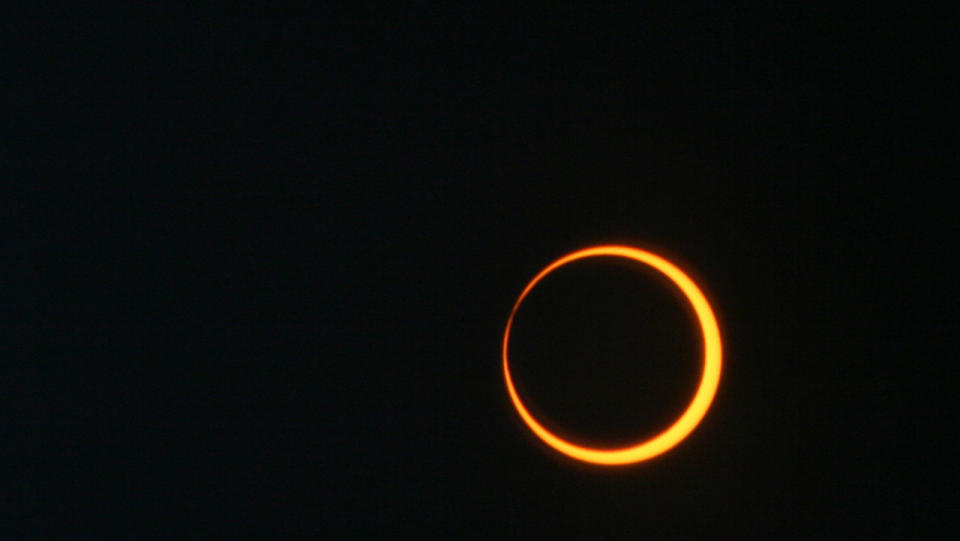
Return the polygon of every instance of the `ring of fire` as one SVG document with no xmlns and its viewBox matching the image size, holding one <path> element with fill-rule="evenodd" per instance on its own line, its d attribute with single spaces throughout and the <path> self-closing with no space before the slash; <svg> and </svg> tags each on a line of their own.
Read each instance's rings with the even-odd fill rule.
<svg viewBox="0 0 960 541">
<path fill-rule="evenodd" d="M 525 424 L 543 441 L 556 450 L 578 460 L 605 465 L 621 465 L 643 461 L 665 452 L 675 446 L 694 430 L 706 413 L 715 395 L 720 378 L 722 353 L 720 335 L 716 318 L 712 309 L 699 287 L 679 268 L 662 257 L 647 251 L 627 246 L 604 245 L 582 249 L 564 256 L 551 263 L 532 279 L 519 296 L 509 316 L 503 338 L 502 353 L 503 369 L 507 389 L 512 402 Z M 650 439 L 628 447 L 612 449 L 603 449 L 584 447 L 560 438 L 542 426 L 527 410 L 515 389 L 509 369 L 508 348 L 511 328 L 517 310 L 530 291 L 546 276 L 559 267 L 577 260 L 598 256 L 615 256 L 633 260 L 651 266 L 666 276 L 677 285 L 692 305 L 701 326 L 703 337 L 703 370 L 701 380 L 693 399 L 685 411 L 671 426 Z"/>
</svg>

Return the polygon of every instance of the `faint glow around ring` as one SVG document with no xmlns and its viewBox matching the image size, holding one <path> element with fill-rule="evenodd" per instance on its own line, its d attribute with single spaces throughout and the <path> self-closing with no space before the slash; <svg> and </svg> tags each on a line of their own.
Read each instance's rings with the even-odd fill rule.
<svg viewBox="0 0 960 541">
<path fill-rule="evenodd" d="M 583 249 L 564 256 L 551 263 L 532 279 L 519 296 L 510 314 L 503 337 L 502 352 L 503 370 L 507 389 L 512 402 L 524 422 L 540 439 L 553 448 L 575 459 L 602 465 L 622 465 L 646 460 L 667 451 L 676 445 L 694 430 L 706 413 L 715 395 L 720 378 L 722 353 L 719 329 L 713 310 L 697 285 L 679 268 L 662 257 L 647 251 L 627 246 L 603 245 Z M 530 291 L 548 274 L 566 264 L 578 260 L 598 256 L 613 256 L 625 258 L 649 265 L 662 273 L 677 285 L 692 305 L 698 319 L 703 333 L 704 353 L 702 377 L 694 398 L 682 415 L 669 427 L 658 435 L 634 445 L 613 449 L 600 449 L 581 446 L 558 437 L 542 426 L 525 407 L 516 390 L 509 370 L 508 347 L 511 328 L 517 310 Z"/>
</svg>

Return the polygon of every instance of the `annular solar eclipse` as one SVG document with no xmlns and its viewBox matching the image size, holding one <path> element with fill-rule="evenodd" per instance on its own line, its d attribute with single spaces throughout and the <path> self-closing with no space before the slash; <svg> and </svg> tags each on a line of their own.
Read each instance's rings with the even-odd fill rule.
<svg viewBox="0 0 960 541">
<path fill-rule="evenodd" d="M 674 264 L 660 256 L 645 250 L 621 245 L 603 245 L 585 248 L 566 255 L 552 262 L 537 274 L 526 286 L 515 303 L 508 319 L 504 333 L 502 347 L 503 370 L 507 391 L 514 406 L 525 424 L 545 443 L 554 449 L 572 458 L 587 462 L 604 465 L 625 465 L 649 459 L 670 450 L 692 432 L 704 417 L 714 398 L 720 378 L 722 355 L 721 340 L 717 321 L 712 308 L 696 283 Z M 688 407 L 672 425 L 650 439 L 623 448 L 605 449 L 588 447 L 560 438 L 541 425 L 529 412 L 518 394 L 511 377 L 508 353 L 511 328 L 516 312 L 531 290 L 546 276 L 561 266 L 582 259 L 599 256 L 612 256 L 624 258 L 648 265 L 665 275 L 678 287 L 692 306 L 701 327 L 703 340 L 703 362 L 701 379 L 694 397 Z"/>
</svg>

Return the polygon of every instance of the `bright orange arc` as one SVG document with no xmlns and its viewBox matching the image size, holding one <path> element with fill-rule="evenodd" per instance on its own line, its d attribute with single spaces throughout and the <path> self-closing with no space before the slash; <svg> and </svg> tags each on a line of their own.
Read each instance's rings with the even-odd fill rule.
<svg viewBox="0 0 960 541">
<path fill-rule="evenodd" d="M 613 245 L 606 245 L 586 248 L 569 254 L 551 263 L 532 279 L 519 296 L 508 319 L 503 339 L 502 351 L 503 369 L 508 393 L 519 414 L 528 427 L 542 440 L 556 450 L 578 460 L 605 465 L 622 465 L 646 460 L 669 450 L 691 433 L 703 418 L 711 404 L 719 383 L 722 357 L 720 333 L 715 315 L 704 295 L 695 283 L 675 265 L 658 255 L 633 247 Z M 701 380 L 693 400 L 681 416 L 667 429 L 650 439 L 628 447 L 613 449 L 600 449 L 581 446 L 560 438 L 542 426 L 527 410 L 515 389 L 509 369 L 508 350 L 510 331 L 517 309 L 535 285 L 551 272 L 561 266 L 574 261 L 595 256 L 617 256 L 644 263 L 660 271 L 676 284 L 691 303 L 702 328 L 704 347 L 703 371 Z"/>
</svg>

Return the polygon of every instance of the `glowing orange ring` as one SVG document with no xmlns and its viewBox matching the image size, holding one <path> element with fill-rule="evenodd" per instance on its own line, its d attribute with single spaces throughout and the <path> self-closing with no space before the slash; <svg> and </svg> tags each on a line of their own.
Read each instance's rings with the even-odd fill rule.
<svg viewBox="0 0 960 541">
<path fill-rule="evenodd" d="M 715 395 L 719 382 L 722 356 L 720 335 L 716 318 L 706 298 L 697 286 L 686 274 L 673 264 L 659 256 L 643 250 L 626 246 L 607 245 L 586 248 L 569 254 L 551 263 L 532 279 L 519 296 L 508 319 L 503 339 L 502 356 L 505 381 L 511 400 L 526 425 L 542 440 L 555 449 L 573 458 L 592 463 L 607 465 L 619 465 L 639 462 L 663 453 L 675 446 L 694 430 L 706 413 Z M 629 447 L 614 449 L 599 449 L 580 446 L 560 438 L 539 424 L 524 406 L 517 393 L 509 371 L 508 352 L 509 335 L 515 314 L 524 299 L 540 280 L 558 267 L 577 260 L 595 256 L 617 256 L 637 261 L 652 266 L 674 282 L 692 304 L 702 329 L 704 342 L 704 361 L 701 382 L 692 401 L 684 413 L 668 428 L 651 439 Z"/>
</svg>

